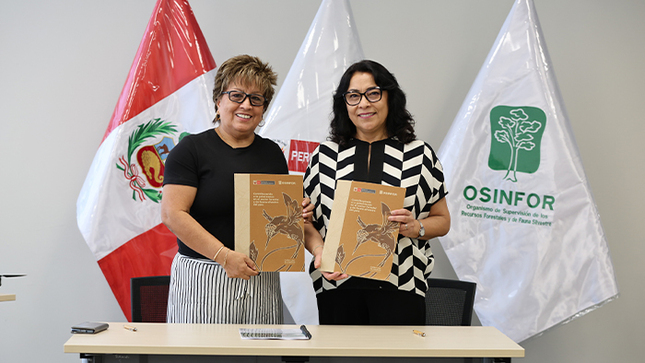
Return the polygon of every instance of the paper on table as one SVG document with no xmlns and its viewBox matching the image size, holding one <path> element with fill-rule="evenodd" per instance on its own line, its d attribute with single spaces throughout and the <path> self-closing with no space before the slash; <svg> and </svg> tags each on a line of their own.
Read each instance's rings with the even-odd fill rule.
<svg viewBox="0 0 645 363">
<path fill-rule="evenodd" d="M 242 339 L 269 340 L 306 340 L 311 339 L 311 335 L 303 324 L 299 329 L 272 329 L 268 328 L 264 329 L 242 328 L 239 329 L 240 335 Z"/>
</svg>

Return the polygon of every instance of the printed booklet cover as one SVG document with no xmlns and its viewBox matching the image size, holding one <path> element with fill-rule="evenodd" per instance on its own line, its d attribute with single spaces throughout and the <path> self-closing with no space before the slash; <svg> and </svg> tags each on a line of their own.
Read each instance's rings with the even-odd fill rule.
<svg viewBox="0 0 645 363">
<path fill-rule="evenodd" d="M 382 280 L 387 279 L 390 273 L 398 236 L 399 222 L 391 222 L 387 220 L 391 210 L 402 209 L 405 196 L 405 188 L 395 187 L 370 183 L 338 180 L 329 225 L 325 241 L 321 263 L 321 270 L 328 272 L 341 272 L 349 275 Z"/>
<path fill-rule="evenodd" d="M 297 175 L 255 174 L 235 174 L 235 250 L 245 254 L 255 262 L 260 271 L 304 271 L 305 250 L 304 245 L 304 222 L 302 218 L 303 181 L 301 176 Z"/>
</svg>

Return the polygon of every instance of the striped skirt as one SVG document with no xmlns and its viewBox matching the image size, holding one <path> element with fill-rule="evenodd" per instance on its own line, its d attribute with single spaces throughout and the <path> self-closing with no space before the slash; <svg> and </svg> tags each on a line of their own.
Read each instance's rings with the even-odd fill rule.
<svg viewBox="0 0 645 363">
<path fill-rule="evenodd" d="M 214 261 L 191 258 L 178 253 L 172 262 L 167 314 L 167 323 L 204 323 L 227 324 L 283 324 L 283 305 L 280 287 L 279 273 L 266 272 L 246 280 L 238 278 L 229 278 L 223 268 Z"/>
</svg>

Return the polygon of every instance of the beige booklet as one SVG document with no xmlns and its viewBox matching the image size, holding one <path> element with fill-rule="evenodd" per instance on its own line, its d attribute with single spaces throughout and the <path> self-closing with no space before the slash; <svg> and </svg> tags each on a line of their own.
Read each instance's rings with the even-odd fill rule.
<svg viewBox="0 0 645 363">
<path fill-rule="evenodd" d="M 304 240 L 304 222 L 302 218 L 303 181 L 302 176 L 281 174 L 235 174 L 235 250 L 248 256 L 254 261 L 260 271 L 304 271 L 304 259 L 305 255 Z"/>
<path fill-rule="evenodd" d="M 405 196 L 405 188 L 395 187 L 363 182 L 338 180 L 336 189 L 321 262 L 321 270 L 328 272 L 341 272 L 353 276 L 384 280 L 388 278 L 391 268 L 396 246 L 399 228 L 399 222 L 389 222 L 387 217 L 391 214 L 391 210 L 402 209 Z"/>
</svg>

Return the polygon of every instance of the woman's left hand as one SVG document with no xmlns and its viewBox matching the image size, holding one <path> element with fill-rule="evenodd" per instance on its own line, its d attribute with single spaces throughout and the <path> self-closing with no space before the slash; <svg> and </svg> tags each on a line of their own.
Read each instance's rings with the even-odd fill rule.
<svg viewBox="0 0 645 363">
<path fill-rule="evenodd" d="M 391 210 L 391 214 L 388 218 L 389 221 L 400 222 L 399 230 L 399 234 L 405 236 L 405 237 L 416 238 L 419 236 L 420 222 L 416 220 L 410 211 L 406 209 Z"/>
</svg>

